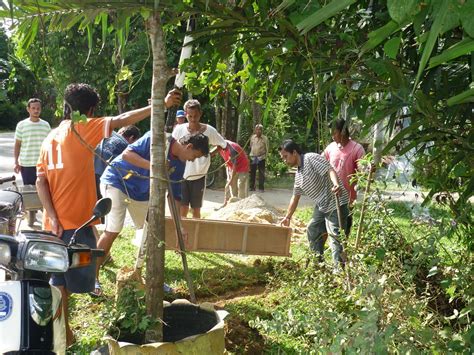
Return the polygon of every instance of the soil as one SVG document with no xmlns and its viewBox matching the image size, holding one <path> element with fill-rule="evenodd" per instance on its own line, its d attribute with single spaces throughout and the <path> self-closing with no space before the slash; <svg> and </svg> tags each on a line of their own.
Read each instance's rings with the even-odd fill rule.
<svg viewBox="0 0 474 355">
<path fill-rule="evenodd" d="M 260 335 L 258 331 L 250 327 L 247 322 L 236 315 L 229 315 L 225 320 L 225 344 L 226 350 L 232 353 L 245 354 L 263 354 L 265 349 L 265 343 L 264 338 Z M 266 289 L 265 285 L 253 285 L 247 286 L 242 289 L 230 292 L 207 299 L 205 301 L 213 304 L 216 309 L 225 309 L 227 304 L 239 301 L 246 297 L 258 296 L 264 294 Z"/>
</svg>

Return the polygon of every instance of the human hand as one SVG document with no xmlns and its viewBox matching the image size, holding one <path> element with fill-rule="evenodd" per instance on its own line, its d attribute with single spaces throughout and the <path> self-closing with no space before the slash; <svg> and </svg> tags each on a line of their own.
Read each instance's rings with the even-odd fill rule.
<svg viewBox="0 0 474 355">
<path fill-rule="evenodd" d="M 188 248 L 189 237 L 189 233 L 188 232 L 185 228 L 181 228 L 181 232 L 183 239 L 184 244 L 186 249 Z"/>
<path fill-rule="evenodd" d="M 341 190 L 341 186 L 339 185 L 334 185 L 331 190 L 334 194 L 339 195 Z"/>
<path fill-rule="evenodd" d="M 283 226 L 289 227 L 290 225 L 291 218 L 290 218 L 286 216 L 285 215 L 284 220 L 283 218 L 280 222 L 280 225 Z"/>
<path fill-rule="evenodd" d="M 16 174 L 20 173 L 21 169 L 20 165 L 17 163 L 15 163 L 14 166 L 14 171 Z"/>
<path fill-rule="evenodd" d="M 185 249 L 187 249 L 188 244 L 188 240 L 189 234 L 185 228 L 181 227 L 181 234 L 183 242 Z M 181 251 L 181 248 L 179 242 L 179 236 L 176 240 L 176 249 L 179 251 Z"/>
<path fill-rule="evenodd" d="M 181 102 L 182 98 L 182 92 L 178 89 L 175 88 L 175 89 L 170 90 L 165 98 L 165 106 L 168 108 L 175 106 L 179 106 Z"/>
<path fill-rule="evenodd" d="M 50 218 L 50 222 L 51 228 L 52 233 L 56 235 L 59 238 L 61 238 L 63 233 L 63 227 L 60 222 L 59 219 L 55 218 Z"/>
</svg>

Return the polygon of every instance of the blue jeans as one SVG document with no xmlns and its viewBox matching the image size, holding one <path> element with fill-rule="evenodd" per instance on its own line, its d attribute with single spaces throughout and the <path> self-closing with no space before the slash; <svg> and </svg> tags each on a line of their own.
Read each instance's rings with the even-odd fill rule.
<svg viewBox="0 0 474 355">
<path fill-rule="evenodd" d="M 336 266 L 339 262 L 343 262 L 342 255 L 343 248 L 339 241 L 336 240 L 333 236 L 340 240 L 339 221 L 338 223 L 337 209 L 326 213 L 319 210 L 318 206 L 315 206 L 312 217 L 307 227 L 307 235 L 311 250 L 315 252 L 321 259 L 324 251 L 324 243 L 323 234 L 328 233 L 330 240 L 330 245 L 332 252 L 332 258 Z M 349 213 L 348 204 L 340 206 L 342 223 L 346 235 L 348 235 L 349 231 L 347 222 Z"/>
</svg>

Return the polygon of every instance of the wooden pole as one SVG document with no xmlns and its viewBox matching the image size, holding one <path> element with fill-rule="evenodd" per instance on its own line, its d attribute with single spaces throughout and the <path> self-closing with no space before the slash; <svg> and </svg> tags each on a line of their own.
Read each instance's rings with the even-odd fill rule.
<svg viewBox="0 0 474 355">
<path fill-rule="evenodd" d="M 184 273 L 185 278 L 189 289 L 190 297 L 192 303 L 196 303 L 197 301 L 194 290 L 193 282 L 189 272 L 187 261 L 185 246 L 184 240 L 181 228 L 181 222 L 179 212 L 174 197 L 172 196 L 172 192 L 171 181 L 169 181 L 169 189 L 168 187 L 169 195 L 169 201 L 171 213 L 176 229 L 178 239 L 178 243 L 182 260 Z"/>
<path fill-rule="evenodd" d="M 356 235 L 356 239 L 354 249 L 355 253 L 357 251 L 359 244 L 360 238 L 362 231 L 363 221 L 365 213 L 366 202 L 368 197 L 369 192 L 373 173 L 374 169 L 370 168 L 368 176 L 368 179 L 366 187 L 362 204 L 361 209 L 359 222 L 357 231 Z"/>
</svg>

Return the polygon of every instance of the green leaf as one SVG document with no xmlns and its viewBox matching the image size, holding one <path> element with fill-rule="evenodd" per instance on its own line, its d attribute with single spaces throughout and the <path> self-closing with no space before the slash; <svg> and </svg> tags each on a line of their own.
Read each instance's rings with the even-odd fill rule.
<svg viewBox="0 0 474 355">
<path fill-rule="evenodd" d="M 468 102 L 474 102 L 474 88 L 471 88 L 457 95 L 452 97 L 447 100 L 447 104 L 448 106 L 452 106 Z"/>
<path fill-rule="evenodd" d="M 437 274 L 438 274 L 438 268 L 439 267 L 435 266 L 430 269 L 428 274 L 427 277 L 431 277 Z"/>
<path fill-rule="evenodd" d="M 85 65 L 88 61 L 92 52 L 93 42 L 93 25 L 89 23 L 86 28 L 87 28 L 88 49 L 88 54 L 85 63 Z"/>
<path fill-rule="evenodd" d="M 216 65 L 216 69 L 220 71 L 226 71 L 227 69 L 227 65 L 224 63 L 220 62 Z"/>
<path fill-rule="evenodd" d="M 390 17 L 395 21 L 400 24 L 409 17 L 413 16 L 418 4 L 417 5 L 418 0 L 388 0 L 387 5 Z"/>
<path fill-rule="evenodd" d="M 392 59 L 396 59 L 396 57 L 398 53 L 401 41 L 401 37 L 396 37 L 391 39 L 384 44 L 384 51 L 387 56 Z"/>
<path fill-rule="evenodd" d="M 448 0 L 443 0 L 443 1 L 437 12 L 432 13 L 434 20 L 433 24 L 430 29 L 428 39 L 423 51 L 413 89 L 414 92 L 418 85 L 419 81 L 428 61 L 433 49 L 439 34 L 440 34 L 446 15 L 448 8 Z"/>
<path fill-rule="evenodd" d="M 374 31 L 370 32 L 368 35 L 368 40 L 362 47 L 360 51 L 359 56 L 375 48 L 393 33 L 399 30 L 402 26 L 392 20 L 388 22 L 388 23 Z"/>
<path fill-rule="evenodd" d="M 456 1 L 451 1 L 448 3 L 448 7 L 445 18 L 442 25 L 441 34 L 442 34 L 460 25 L 460 13 L 461 12 L 459 3 Z"/>
<path fill-rule="evenodd" d="M 107 13 L 103 13 L 101 16 L 102 37 L 102 45 L 101 50 L 104 48 L 106 41 L 108 30 L 108 15 Z"/>
<path fill-rule="evenodd" d="M 473 18 L 474 10 L 474 0 L 467 0 L 461 8 L 460 15 L 460 20 L 463 28 L 470 37 L 474 38 L 474 22 Z"/>
<path fill-rule="evenodd" d="M 87 121 L 87 116 L 83 114 L 82 114 L 78 111 L 74 111 L 72 114 L 72 118 L 71 118 L 74 123 L 86 123 Z"/>
<path fill-rule="evenodd" d="M 417 122 L 412 122 L 412 124 L 407 127 L 403 129 L 389 142 L 387 144 L 383 150 L 382 154 L 387 154 L 397 143 L 403 139 L 408 135 L 418 130 L 421 124 L 420 120 Z M 415 142 L 416 143 L 415 145 L 419 143 Z"/>
<path fill-rule="evenodd" d="M 296 25 L 297 28 L 303 36 L 312 29 L 320 24 L 324 21 L 338 14 L 343 10 L 351 5 L 357 1 L 355 0 L 333 0 L 333 1 L 319 10 L 315 12 Z"/>
<path fill-rule="evenodd" d="M 455 177 L 467 177 L 468 169 L 463 163 L 460 163 L 456 165 L 453 170 L 453 175 L 454 173 Z"/>
<path fill-rule="evenodd" d="M 463 55 L 467 55 L 474 51 L 474 39 L 467 37 L 466 38 L 447 49 L 440 54 L 431 58 L 429 62 L 428 70 L 441 64 L 447 63 L 451 60 Z"/>
</svg>

